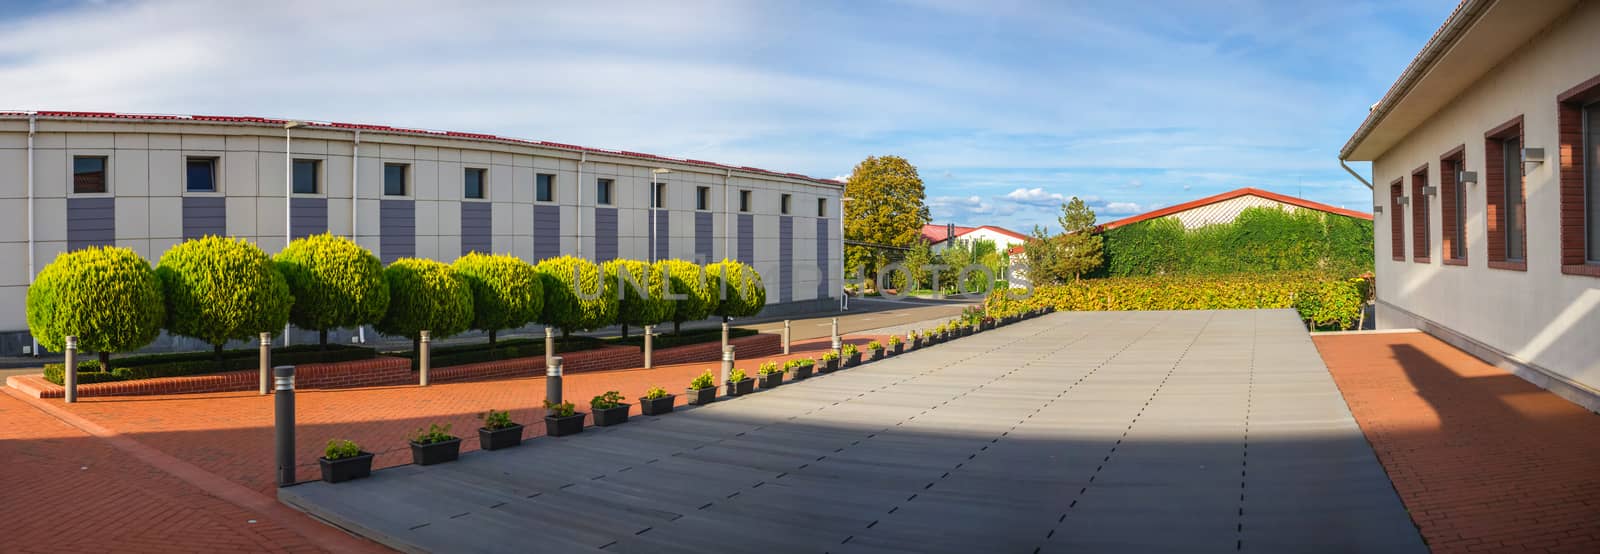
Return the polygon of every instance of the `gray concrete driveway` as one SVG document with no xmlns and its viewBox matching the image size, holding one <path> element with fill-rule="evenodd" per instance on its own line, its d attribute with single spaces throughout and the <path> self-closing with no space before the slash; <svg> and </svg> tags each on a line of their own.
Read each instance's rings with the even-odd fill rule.
<svg viewBox="0 0 1600 554">
<path fill-rule="evenodd" d="M 337 485 L 313 483 L 282 489 L 279 498 L 329 521 L 402 550 L 449 552 L 1238 552 L 1427 552 L 1303 328 L 1292 311 L 1059 313 L 755 395 L 561 438 L 539 438 L 511 451 L 467 453 L 458 463 L 380 470 L 371 479 Z"/>
</svg>

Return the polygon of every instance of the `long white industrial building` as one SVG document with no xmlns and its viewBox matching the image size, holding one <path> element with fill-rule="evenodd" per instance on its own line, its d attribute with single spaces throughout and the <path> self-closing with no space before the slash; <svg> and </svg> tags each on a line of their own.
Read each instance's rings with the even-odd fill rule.
<svg viewBox="0 0 1600 554">
<path fill-rule="evenodd" d="M 840 182 L 754 168 L 479 134 L 251 117 L 180 116 L 42 111 L 0 113 L 0 284 L 0 355 L 18 355 L 32 346 L 25 324 L 25 292 L 34 275 L 62 252 L 95 244 L 130 247 L 154 264 L 168 248 L 188 238 L 219 235 L 247 238 L 273 254 L 290 238 L 325 232 L 352 237 L 386 262 L 414 255 L 449 262 L 471 251 L 513 254 L 531 262 L 567 253 L 600 262 L 614 258 L 716 260 L 726 257 L 750 263 L 763 275 L 768 291 L 768 313 L 801 313 L 835 309 L 840 293 Z"/>
</svg>

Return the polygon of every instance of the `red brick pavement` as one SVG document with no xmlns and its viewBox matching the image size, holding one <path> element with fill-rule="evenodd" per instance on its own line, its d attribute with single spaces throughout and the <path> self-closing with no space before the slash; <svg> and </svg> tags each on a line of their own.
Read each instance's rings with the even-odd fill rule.
<svg viewBox="0 0 1600 554">
<path fill-rule="evenodd" d="M 1600 552 L 1600 417 L 1498 368 L 1485 363 L 1424 333 L 1323 335 L 1313 338 L 1351 409 L 1430 548 L 1436 553 L 1471 552 Z"/>
</svg>

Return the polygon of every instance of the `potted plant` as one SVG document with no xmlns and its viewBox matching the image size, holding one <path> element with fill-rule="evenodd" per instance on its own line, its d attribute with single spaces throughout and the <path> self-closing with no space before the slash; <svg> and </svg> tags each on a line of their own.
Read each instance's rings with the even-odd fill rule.
<svg viewBox="0 0 1600 554">
<path fill-rule="evenodd" d="M 409 440 L 414 464 L 426 466 L 458 460 L 461 439 L 450 434 L 450 425 L 431 424 L 426 430 L 418 429 Z"/>
<path fill-rule="evenodd" d="M 843 367 L 853 367 L 860 364 L 861 360 L 861 354 L 855 345 L 851 343 L 845 343 L 841 349 L 841 356 L 844 360 Z"/>
<path fill-rule="evenodd" d="M 591 411 L 594 417 L 594 425 L 604 427 L 628 422 L 631 405 L 623 403 L 624 397 L 617 391 L 608 391 L 603 394 L 592 398 L 590 403 Z"/>
<path fill-rule="evenodd" d="M 769 361 L 761 364 L 758 370 L 760 385 L 762 390 L 778 387 L 783 383 L 784 371 L 777 362 Z"/>
<path fill-rule="evenodd" d="M 489 451 L 518 446 L 522 441 L 524 426 L 511 421 L 508 411 L 496 411 L 491 409 L 486 413 L 479 416 L 485 424 L 479 429 L 480 449 Z"/>
<path fill-rule="evenodd" d="M 710 370 L 707 370 L 692 381 L 688 388 L 688 403 L 695 405 L 703 405 L 708 404 L 714 401 L 716 396 L 716 387 L 714 383 L 714 378 Z"/>
<path fill-rule="evenodd" d="M 898 355 L 902 353 L 904 346 L 901 337 L 898 335 L 892 335 L 888 341 L 888 355 Z"/>
<path fill-rule="evenodd" d="M 808 378 L 812 375 L 813 369 L 815 362 L 813 359 L 793 359 L 785 363 L 785 368 L 792 373 L 796 381 Z"/>
<path fill-rule="evenodd" d="M 324 456 L 319 458 L 322 480 L 329 483 L 336 483 L 356 479 L 370 477 L 373 454 L 362 451 L 356 443 L 348 440 L 330 440 L 325 449 Z"/>
<path fill-rule="evenodd" d="M 543 406 L 551 412 L 545 418 L 547 436 L 558 437 L 582 433 L 585 414 L 576 412 L 574 405 L 570 402 L 552 403 L 546 399 Z"/>
<path fill-rule="evenodd" d="M 728 380 L 726 384 L 727 388 L 726 396 L 735 396 L 753 393 L 756 380 L 747 376 L 744 370 L 735 367 L 730 373 Z"/>
<path fill-rule="evenodd" d="M 868 343 L 867 347 L 870 353 L 869 361 L 876 361 L 882 359 L 884 356 L 884 349 L 883 344 L 876 340 L 873 340 Z"/>
<path fill-rule="evenodd" d="M 644 415 L 659 415 L 669 413 L 673 410 L 674 406 L 675 395 L 668 394 L 664 388 L 656 386 L 650 388 L 640 402 L 641 410 Z"/>
<path fill-rule="evenodd" d="M 820 371 L 822 373 L 827 373 L 835 371 L 839 369 L 839 356 L 838 352 L 829 350 L 820 357 L 823 364 Z"/>
</svg>

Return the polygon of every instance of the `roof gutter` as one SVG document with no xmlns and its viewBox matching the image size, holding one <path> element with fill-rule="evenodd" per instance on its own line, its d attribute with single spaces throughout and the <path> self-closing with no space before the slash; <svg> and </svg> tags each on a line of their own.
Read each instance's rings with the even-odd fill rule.
<svg viewBox="0 0 1600 554">
<path fill-rule="evenodd" d="M 1373 184 L 1356 172 L 1349 166 L 1346 163 L 1345 159 L 1341 158 L 1339 160 L 1340 165 L 1346 172 L 1366 186 L 1369 190 L 1373 190 L 1374 188 Z"/>
</svg>

